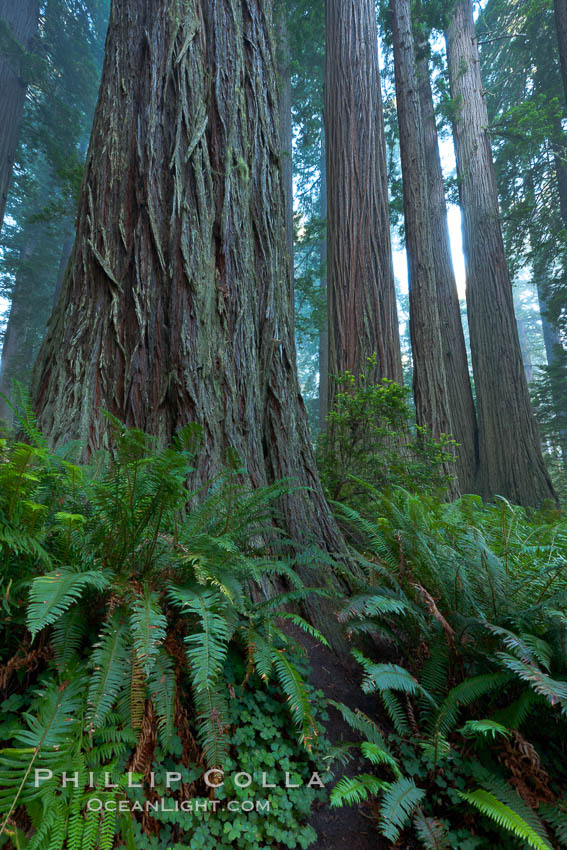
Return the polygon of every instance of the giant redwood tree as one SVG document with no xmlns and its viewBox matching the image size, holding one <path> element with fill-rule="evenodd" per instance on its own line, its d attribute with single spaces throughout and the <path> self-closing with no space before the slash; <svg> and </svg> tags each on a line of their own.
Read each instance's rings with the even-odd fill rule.
<svg viewBox="0 0 567 850">
<path fill-rule="evenodd" d="M 2 226 L 17 147 L 26 95 L 27 86 L 25 70 L 26 64 L 26 53 L 29 49 L 38 26 L 40 0 L 0 0 L 0 231 Z"/>
<path fill-rule="evenodd" d="M 380 79 L 379 74 L 375 0 L 326 0 L 326 23 L 325 131 L 326 135 L 329 335 L 329 373 L 334 376 L 349 369 L 356 377 L 366 370 L 368 355 L 377 354 L 374 379 L 383 377 L 402 382 L 399 334 L 392 262 L 388 212 L 386 159 Z M 334 385 L 332 380 L 329 386 L 331 399 Z"/>
<path fill-rule="evenodd" d="M 462 492 L 475 492 L 478 466 L 478 447 L 475 409 L 470 379 L 466 347 L 451 251 L 444 184 L 428 58 L 428 45 L 420 44 L 417 48 L 417 81 L 421 112 L 428 191 L 428 205 L 440 326 L 452 432 L 458 444 L 456 455 L 458 478 Z"/>
<path fill-rule="evenodd" d="M 467 303 L 472 361 L 477 403 L 481 492 L 486 496 L 499 494 L 523 505 L 535 504 L 555 495 L 543 461 L 537 425 L 531 409 L 514 312 L 511 282 L 504 249 L 496 183 L 488 128 L 489 123 L 480 70 L 478 47 L 474 24 L 472 0 L 457 0 L 447 32 L 448 61 L 454 114 L 454 130 L 463 225 L 463 239 L 467 272 Z"/>
<path fill-rule="evenodd" d="M 102 412 L 105 408 L 129 426 L 136 426 L 167 440 L 189 420 L 204 428 L 204 446 L 198 472 L 207 480 L 224 464 L 228 446 L 238 451 L 255 487 L 289 475 L 311 488 L 285 498 L 282 518 L 293 540 L 319 543 L 327 550 L 340 550 L 341 542 L 319 484 L 296 374 L 284 216 L 284 193 L 278 123 L 277 61 L 270 0 L 113 0 L 104 68 L 79 206 L 76 239 L 59 298 L 35 370 L 35 396 L 40 425 L 54 445 L 80 437 L 87 455 L 108 440 L 108 427 Z"/>
<path fill-rule="evenodd" d="M 431 228 L 423 127 L 417 80 L 417 71 L 409 0 L 391 0 L 396 93 L 403 186 L 405 236 L 408 264 L 410 319 L 410 329 L 413 357 L 413 387 L 418 425 L 427 427 L 437 439 L 452 432 L 445 369 L 442 345 Z"/>
</svg>

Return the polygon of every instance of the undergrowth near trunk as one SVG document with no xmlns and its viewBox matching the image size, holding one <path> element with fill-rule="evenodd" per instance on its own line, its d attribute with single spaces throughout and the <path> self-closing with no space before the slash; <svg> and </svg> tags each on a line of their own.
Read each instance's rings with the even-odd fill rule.
<svg viewBox="0 0 567 850">
<path fill-rule="evenodd" d="M 89 466 L 73 464 L 64 453 L 52 454 L 30 420 L 26 424 L 28 442 L 0 441 L 0 545 L 3 624 L 0 687 L 3 693 L 0 762 L 0 843 L 28 850 L 108 850 L 112 847 L 265 847 L 287 840 L 287 847 L 308 846 L 314 837 L 303 825 L 317 786 L 299 791 L 286 785 L 308 782 L 322 727 L 297 649 L 282 628 L 287 619 L 325 641 L 306 621 L 290 610 L 309 594 L 327 591 L 305 588 L 297 576 L 289 546 L 273 523 L 278 498 L 294 485 L 285 481 L 253 491 L 236 456 L 229 454 L 226 469 L 196 494 L 186 485 L 200 444 L 201 430 L 188 425 L 165 450 L 139 430 L 126 430 L 114 419 L 112 450 L 97 455 Z M 267 811 L 209 816 L 213 801 L 224 801 L 232 786 L 235 805 L 242 803 L 240 787 L 229 777 L 223 786 L 213 769 L 256 774 L 263 769 L 270 784 L 261 796 L 272 803 Z M 201 801 L 207 813 L 178 809 L 186 801 Z M 286 579 L 287 592 L 273 592 L 274 580 Z M 245 798 L 258 799 L 258 787 Z"/>
<path fill-rule="evenodd" d="M 567 709 L 567 522 L 556 512 L 529 515 L 501 498 L 485 506 L 478 497 L 466 496 L 449 505 L 399 488 L 387 496 L 366 484 L 365 515 L 346 505 L 335 505 L 336 513 L 358 551 L 367 574 L 367 585 L 349 599 L 340 616 L 357 647 L 352 652 L 362 671 L 362 691 L 375 695 L 382 724 L 341 704 L 336 706 L 364 742 L 355 745 L 369 761 L 368 773 L 339 781 L 330 795 L 333 806 L 368 802 L 375 814 L 377 830 L 396 847 L 406 847 L 409 833 L 427 850 L 531 847 L 540 850 L 564 846 L 567 839 L 566 757 Z M 384 663 L 379 656 L 387 644 L 395 662 Z M 335 755 L 346 758 L 352 748 L 348 745 Z"/>
</svg>

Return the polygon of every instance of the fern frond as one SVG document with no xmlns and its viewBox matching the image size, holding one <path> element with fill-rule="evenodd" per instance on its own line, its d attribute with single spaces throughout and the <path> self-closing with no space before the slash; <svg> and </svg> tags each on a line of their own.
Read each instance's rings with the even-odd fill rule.
<svg viewBox="0 0 567 850">
<path fill-rule="evenodd" d="M 366 693 L 372 693 L 378 691 L 389 690 L 400 691 L 410 694 L 424 693 L 416 678 L 403 667 L 391 663 L 381 664 L 375 663 L 368 659 L 359 650 L 353 650 L 352 654 L 365 670 L 365 677 L 362 684 L 362 690 Z"/>
<path fill-rule="evenodd" d="M 401 775 L 396 759 L 388 752 L 375 743 L 367 741 L 361 743 L 361 750 L 364 756 L 374 765 L 385 765 L 391 768 L 397 778 Z"/>
<path fill-rule="evenodd" d="M 497 736 L 509 737 L 511 733 L 509 729 L 504 725 L 493 720 L 485 719 L 481 720 L 470 720 L 465 723 L 463 727 L 458 731 L 466 737 L 471 737 L 479 735 L 485 737 L 491 737 L 495 740 Z"/>
<path fill-rule="evenodd" d="M 302 617 L 294 613 L 283 612 L 278 615 L 281 618 L 290 620 L 290 621 L 324 645 L 330 648 L 330 646 L 327 640 L 321 632 L 309 623 Z"/>
<path fill-rule="evenodd" d="M 133 642 L 138 661 L 147 677 L 149 676 L 159 649 L 160 644 L 165 640 L 167 624 L 167 620 L 160 607 L 158 594 L 146 588 L 143 595 L 137 597 L 134 603 L 130 620 L 130 625 Z"/>
<path fill-rule="evenodd" d="M 195 585 L 194 588 L 169 586 L 168 595 L 172 602 L 186 614 L 191 614 L 199 618 L 201 628 L 185 637 L 186 650 L 190 665 L 190 673 L 194 691 L 204 690 L 214 687 L 220 675 L 226 656 L 229 637 L 227 620 L 223 610 L 222 596 L 215 590 Z"/>
<path fill-rule="evenodd" d="M 310 751 L 319 733 L 312 709 L 308 691 L 297 669 L 288 658 L 284 650 L 273 650 L 273 661 L 279 682 L 287 698 L 292 716 L 301 733 L 299 741 Z"/>
<path fill-rule="evenodd" d="M 111 619 L 103 627 L 99 641 L 95 646 L 91 661 L 93 672 L 87 700 L 87 722 L 91 731 L 98 728 L 103 724 L 105 717 L 112 707 L 119 693 L 130 680 L 130 656 L 128 650 L 128 634 L 126 622 L 119 612 L 115 612 Z"/>
<path fill-rule="evenodd" d="M 453 688 L 441 705 L 431 724 L 431 735 L 434 739 L 440 736 L 447 738 L 456 724 L 460 707 L 469 705 L 489 693 L 502 688 L 510 682 L 511 677 L 505 673 L 489 673 L 467 678 L 465 681 Z"/>
<path fill-rule="evenodd" d="M 175 701 L 176 686 L 175 673 L 172 659 L 160 648 L 150 675 L 149 688 L 158 718 L 158 728 L 162 745 L 166 751 L 174 731 Z"/>
<path fill-rule="evenodd" d="M 51 642 L 54 652 L 57 668 L 61 673 L 69 667 L 81 644 L 86 630 L 86 621 L 85 612 L 81 605 L 75 605 L 61 616 L 53 626 Z"/>
<path fill-rule="evenodd" d="M 53 623 L 58 619 L 75 603 L 79 600 L 84 590 L 89 587 L 99 591 L 108 586 L 108 578 L 101 572 L 90 571 L 82 573 L 74 572 L 68 569 L 60 568 L 48 574 L 36 577 L 33 581 L 30 590 L 30 599 L 27 611 L 27 625 L 33 637 L 43 628 Z"/>
<path fill-rule="evenodd" d="M 330 796 L 330 805 L 333 807 L 339 807 L 345 805 L 357 805 L 372 796 L 378 795 L 380 791 L 389 786 L 389 784 L 372 775 L 366 774 L 362 774 L 353 778 L 343 777 L 332 790 Z"/>
<path fill-rule="evenodd" d="M 397 734 L 403 736 L 410 734 L 410 727 L 404 710 L 400 702 L 394 693 L 390 690 L 386 689 L 381 692 L 381 698 L 385 708 Z"/>
<path fill-rule="evenodd" d="M 552 804 L 540 804 L 538 811 L 544 821 L 552 826 L 555 834 L 561 846 L 567 846 L 567 801 L 564 799 Z"/>
<path fill-rule="evenodd" d="M 392 842 L 397 841 L 401 830 L 407 825 L 412 815 L 425 797 L 425 791 L 417 787 L 412 779 L 405 777 L 400 777 L 386 789 L 381 801 L 380 810 L 381 817 L 380 828 L 382 834 Z"/>
<path fill-rule="evenodd" d="M 496 656 L 503 664 L 507 668 L 514 673 L 523 681 L 527 683 L 536 693 L 545 698 L 551 706 L 559 706 L 563 715 L 567 715 L 567 681 L 553 679 L 543 672 L 534 664 L 524 663 L 508 653 L 498 652 Z"/>
<path fill-rule="evenodd" d="M 414 819 L 417 835 L 425 850 L 451 850 L 445 827 L 442 821 L 431 817 L 426 817 L 421 810 L 416 815 Z"/>
<path fill-rule="evenodd" d="M 493 794 L 483 789 L 478 789 L 471 792 L 463 792 L 457 791 L 458 795 L 464 800 L 497 823 L 499 827 L 511 833 L 536 850 L 552 850 L 551 844 L 535 832 L 533 828 L 515 811 L 509 806 L 503 803 Z"/>
<path fill-rule="evenodd" d="M 387 752 L 391 756 L 386 744 L 385 740 L 376 723 L 365 714 L 359 710 L 355 712 L 342 703 L 337 702 L 333 700 L 328 700 L 328 704 L 334 706 L 339 712 L 352 729 L 358 732 L 362 735 L 370 742 L 375 744 L 379 747 Z"/>
<path fill-rule="evenodd" d="M 26 725 L 20 728 L 14 736 L 17 747 L 0 749 L 0 811 L 7 813 L 3 825 L 5 826 L 16 805 L 52 793 L 57 778 L 47 778 L 35 788 L 35 770 L 51 770 L 55 777 L 56 770 L 70 770 L 75 761 L 73 753 L 82 711 L 85 682 L 82 677 L 75 677 L 61 687 L 55 682 L 49 682 L 45 690 L 40 692 L 33 708 L 35 712 L 24 714 Z"/>
</svg>

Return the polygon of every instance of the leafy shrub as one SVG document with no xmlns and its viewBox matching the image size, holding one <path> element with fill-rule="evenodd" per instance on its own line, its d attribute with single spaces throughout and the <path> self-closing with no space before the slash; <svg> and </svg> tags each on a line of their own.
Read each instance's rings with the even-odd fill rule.
<svg viewBox="0 0 567 850">
<path fill-rule="evenodd" d="M 321 477 L 330 498 L 361 507 L 366 503 L 366 482 L 371 482 L 376 489 L 386 491 L 395 486 L 403 486 L 417 492 L 430 492 L 441 496 L 449 483 L 444 467 L 454 459 L 454 443 L 448 436 L 437 442 L 425 429 L 412 425 L 413 416 L 408 403 L 409 389 L 388 380 L 373 385 L 364 374 L 357 381 L 352 373 L 347 372 L 337 378 L 338 389 L 334 405 L 327 418 L 327 432 L 319 437 L 317 456 Z"/>
</svg>

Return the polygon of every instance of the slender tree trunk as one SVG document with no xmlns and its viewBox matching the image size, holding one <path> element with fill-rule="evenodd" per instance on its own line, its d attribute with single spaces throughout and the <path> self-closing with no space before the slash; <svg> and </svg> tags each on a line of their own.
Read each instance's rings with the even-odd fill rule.
<svg viewBox="0 0 567 850">
<path fill-rule="evenodd" d="M 55 306 L 59 297 L 62 287 L 66 269 L 70 259 L 74 243 L 74 233 L 72 231 L 64 237 L 61 249 L 61 253 L 58 270 L 56 285 L 53 297 L 53 306 Z"/>
<path fill-rule="evenodd" d="M 440 323 L 451 422 L 453 434 L 459 445 L 457 452 L 457 472 L 461 491 L 467 493 L 476 491 L 476 481 L 478 469 L 478 439 L 475 410 L 471 385 L 466 347 L 451 250 L 443 175 L 440 157 L 438 137 L 426 46 L 422 45 L 417 60 L 418 86 L 424 137 L 425 158 L 429 196 L 428 200 Z"/>
<path fill-rule="evenodd" d="M 480 472 L 479 481 L 481 492 L 487 497 L 499 494 L 523 505 L 540 504 L 545 498 L 555 498 L 553 487 L 543 461 L 537 425 L 531 409 L 528 388 L 523 367 L 513 302 L 511 282 L 504 250 L 495 175 L 488 132 L 488 117 L 482 84 L 477 40 L 474 27 L 472 0 L 460 0 L 456 4 L 447 35 L 448 57 L 452 99 L 455 105 L 455 140 L 463 222 L 463 239 L 467 271 L 467 302 L 478 417 Z"/>
<path fill-rule="evenodd" d="M 370 377 L 376 380 L 384 377 L 402 382 L 401 357 L 388 216 L 386 159 L 378 55 L 376 17 L 374 0 L 326 0 L 326 60 L 325 117 L 328 207 L 329 371 L 333 376 L 348 370 L 357 377 L 368 370 L 367 358 L 375 353 L 378 361 Z M 334 387 L 330 381 L 329 406 L 333 403 Z"/>
<path fill-rule="evenodd" d="M 537 290 L 540 313 L 542 324 L 542 331 L 548 367 L 555 368 L 564 361 L 564 349 L 561 338 L 556 326 L 550 322 L 548 315 L 547 290 L 547 273 L 545 268 L 542 264 L 535 261 L 533 271 Z M 559 421 L 567 421 L 565 386 L 560 384 L 555 380 L 551 380 L 551 396 L 556 415 Z M 558 433 L 559 447 L 561 451 L 563 465 L 567 470 L 567 431 L 559 429 Z"/>
<path fill-rule="evenodd" d="M 196 474 L 207 481 L 223 466 L 229 446 L 239 452 L 254 487 L 288 476 L 309 488 L 283 499 L 282 519 L 291 539 L 340 553 L 343 545 L 319 482 L 297 378 L 290 298 L 290 277 L 285 238 L 284 195 L 281 169 L 275 47 L 270 36 L 272 21 L 270 0 L 113 0 L 104 68 L 79 206 L 76 240 L 61 292 L 35 371 L 35 397 L 40 426 L 54 445 L 80 437 L 87 455 L 108 442 L 108 425 L 102 413 L 105 408 L 129 426 L 137 426 L 165 441 L 190 420 L 204 426 L 204 446 Z"/>
<path fill-rule="evenodd" d="M 17 310 L 12 303 L 9 312 L 2 350 L 2 358 L 0 362 L 0 420 L 10 424 L 12 420 L 12 413 L 6 399 L 10 397 L 11 393 L 11 367 L 18 349 L 18 338 L 17 327 L 22 324 L 18 321 Z"/>
<path fill-rule="evenodd" d="M 518 318 L 517 321 L 522 358 L 526 380 L 529 384 L 533 381 L 534 373 L 533 364 L 530 350 L 526 324 L 524 318 Z"/>
<path fill-rule="evenodd" d="M 39 12 L 39 0 L 0 0 L 0 231 L 4 220 L 8 194 L 18 142 L 26 95 L 27 85 L 23 72 L 22 51 L 28 51 L 38 26 Z"/>
<path fill-rule="evenodd" d="M 554 0 L 554 12 L 560 61 L 565 100 L 567 105 L 567 0 Z"/>
<path fill-rule="evenodd" d="M 29 325 L 30 315 L 30 308 L 29 287 L 22 286 L 22 277 L 26 275 L 26 268 L 35 250 L 37 240 L 36 231 L 39 224 L 35 223 L 26 228 L 26 241 L 20 255 L 19 270 L 14 285 L 11 298 L 11 302 L 3 344 L 0 365 L 0 395 L 5 396 L 0 398 L 0 419 L 11 424 L 13 418 L 11 409 L 8 404 L 4 397 L 8 398 L 12 396 L 12 382 L 15 377 L 15 364 L 24 347 L 26 331 Z"/>
<path fill-rule="evenodd" d="M 329 348 L 327 282 L 327 235 L 326 231 L 327 211 L 327 182 L 326 171 L 325 142 L 323 137 L 321 148 L 320 178 L 321 182 L 320 199 L 320 216 L 325 225 L 325 229 L 320 244 L 320 256 L 321 278 L 320 284 L 321 298 L 324 308 L 319 335 L 319 427 L 322 432 L 326 431 L 328 410 L 329 378 Z"/>
<path fill-rule="evenodd" d="M 413 388 L 418 425 L 429 429 L 436 439 L 452 432 L 441 335 L 429 208 L 429 198 L 422 119 L 418 90 L 415 53 L 409 0 L 391 0 L 396 93 L 402 172 L 406 247 L 409 277 L 410 328 L 413 358 Z M 454 493 L 459 490 L 454 481 Z"/>
<path fill-rule="evenodd" d="M 286 19 L 286 6 L 282 3 L 277 18 L 278 50 L 278 72 L 280 87 L 279 112 L 280 139 L 282 162 L 282 176 L 285 199 L 285 212 L 286 242 L 290 265 L 291 275 L 292 309 L 294 304 L 294 238 L 293 215 L 293 140 L 292 107 L 291 74 L 290 68 L 291 58 L 289 47 Z"/>
</svg>

